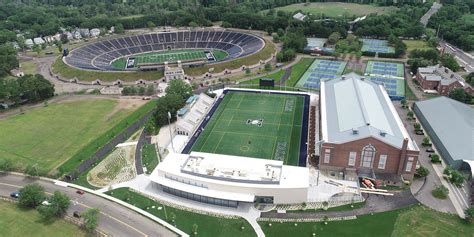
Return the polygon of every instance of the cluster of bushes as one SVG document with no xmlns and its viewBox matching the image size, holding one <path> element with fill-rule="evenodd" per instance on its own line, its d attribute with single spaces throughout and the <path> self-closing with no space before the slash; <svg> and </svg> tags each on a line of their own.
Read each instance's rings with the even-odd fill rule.
<svg viewBox="0 0 474 237">
<path fill-rule="evenodd" d="M 441 185 L 437 186 L 436 186 L 434 190 L 432 190 L 432 194 L 435 198 L 442 199 L 446 199 L 448 197 L 449 191 L 445 186 Z"/>
<path fill-rule="evenodd" d="M 141 86 L 136 86 L 138 87 L 132 86 L 127 86 L 122 89 L 122 94 L 125 95 L 153 95 L 155 91 L 154 86 L 155 85 L 148 85 L 147 87 Z"/>
<path fill-rule="evenodd" d="M 443 172 L 444 177 L 450 182 L 457 187 L 461 187 L 461 186 L 465 180 L 465 177 L 458 171 L 453 169 L 453 168 L 449 166 L 445 168 Z"/>
<path fill-rule="evenodd" d="M 32 102 L 36 102 L 44 100 L 54 96 L 54 85 L 39 74 L 33 75 L 28 74 L 15 80 L 11 80 L 5 79 L 0 78 L 0 101 L 4 100 L 5 101 L 15 104 Z"/>
</svg>

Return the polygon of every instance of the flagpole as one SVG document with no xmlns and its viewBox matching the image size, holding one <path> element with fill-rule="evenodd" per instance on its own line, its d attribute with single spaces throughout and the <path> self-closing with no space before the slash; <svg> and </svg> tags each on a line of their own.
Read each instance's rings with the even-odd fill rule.
<svg viewBox="0 0 474 237">
<path fill-rule="evenodd" d="M 168 118 L 169 128 L 170 136 L 171 144 L 173 151 L 174 154 L 176 152 L 174 148 L 172 133 L 172 130 L 170 122 L 171 118 L 171 114 L 172 113 L 168 112 Z"/>
</svg>

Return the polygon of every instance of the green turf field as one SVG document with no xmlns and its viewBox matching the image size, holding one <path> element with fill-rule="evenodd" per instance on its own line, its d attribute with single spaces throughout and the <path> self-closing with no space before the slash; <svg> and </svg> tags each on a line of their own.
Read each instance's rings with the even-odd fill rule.
<svg viewBox="0 0 474 237">
<path fill-rule="evenodd" d="M 37 168 L 43 171 L 50 171 L 65 161 L 69 159 L 83 148 L 87 144 L 111 128 L 132 113 L 137 108 L 120 108 L 118 100 L 112 99 L 83 99 L 77 101 L 65 102 L 58 104 L 51 104 L 45 107 L 25 111 L 24 114 L 12 116 L 0 121 L 0 159 L 8 159 L 12 161 L 17 168 L 23 168 L 29 165 L 37 165 Z"/>
<path fill-rule="evenodd" d="M 304 103 L 304 97 L 295 95 L 263 94 L 240 92 L 230 92 L 225 95 L 223 100 L 202 133 L 192 147 L 192 151 L 196 151 L 268 159 L 283 160 L 284 164 L 293 165 L 298 165 L 301 134 L 302 132 L 302 119 Z M 246 124 L 248 119 L 253 120 L 263 119 L 261 127 L 251 124 Z"/>
<path fill-rule="evenodd" d="M 78 237 L 87 236 L 87 234 L 78 227 L 61 219 L 59 219 L 50 224 L 43 223 L 39 214 L 35 209 L 27 210 L 20 208 L 15 204 L 3 201 L 0 201 L 0 237 L 22 237 L 26 236 L 43 237 L 62 237 L 66 236 L 71 237 Z"/>
<path fill-rule="evenodd" d="M 136 67 L 142 64 L 157 63 L 162 63 L 166 61 L 171 62 L 175 62 L 179 60 L 184 61 L 190 61 L 204 59 L 202 60 L 207 60 L 203 49 L 192 49 L 188 50 L 172 50 L 135 55 L 133 56 L 135 59 L 135 67 Z M 213 49 L 215 50 L 210 50 L 214 55 L 215 58 L 218 62 L 224 59 L 229 55 L 224 51 L 219 50 Z M 113 66 L 120 69 L 124 69 L 126 65 L 128 57 L 124 57 L 116 60 L 112 64 Z"/>
</svg>

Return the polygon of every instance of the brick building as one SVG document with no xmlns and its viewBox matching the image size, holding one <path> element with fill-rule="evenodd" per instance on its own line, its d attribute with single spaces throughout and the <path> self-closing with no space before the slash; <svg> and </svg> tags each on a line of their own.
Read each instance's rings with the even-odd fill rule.
<svg viewBox="0 0 474 237">
<path fill-rule="evenodd" d="M 412 179 L 415 171 L 419 153 L 419 149 L 409 136 L 388 95 L 383 85 L 374 83 L 352 73 L 344 76 L 340 79 L 321 82 L 321 91 L 320 106 L 321 110 L 320 133 L 322 141 L 320 151 L 320 169 L 324 170 L 342 173 L 345 179 L 354 179 L 358 177 L 370 177 L 398 185 L 404 179 Z"/>
<path fill-rule="evenodd" d="M 450 91 L 456 88 L 462 88 L 468 93 L 472 95 L 474 92 L 473 88 L 459 75 L 455 73 L 450 69 L 438 64 L 438 65 L 426 67 L 420 67 L 417 72 L 416 79 L 423 90 L 433 90 L 437 91 L 441 95 L 448 95 Z"/>
</svg>

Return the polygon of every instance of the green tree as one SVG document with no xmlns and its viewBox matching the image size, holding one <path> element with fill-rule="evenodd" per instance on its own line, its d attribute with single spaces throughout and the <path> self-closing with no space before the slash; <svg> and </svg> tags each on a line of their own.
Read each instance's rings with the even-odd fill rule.
<svg viewBox="0 0 474 237">
<path fill-rule="evenodd" d="M 176 114 L 179 109 L 184 105 L 184 100 L 183 102 L 182 97 L 176 94 L 168 94 L 159 98 L 157 101 L 157 106 L 155 112 L 153 116 L 156 123 L 160 127 L 168 124 L 168 112 L 170 112 L 171 116 L 171 122 L 175 121 L 176 119 Z"/>
<path fill-rule="evenodd" d="M 407 114 L 408 118 L 410 119 L 414 118 L 414 114 L 413 111 L 408 111 Z"/>
<path fill-rule="evenodd" d="M 333 45 L 337 43 L 337 41 L 341 38 L 341 34 L 338 32 L 333 32 L 332 34 L 331 32 L 331 36 L 330 34 L 328 38 L 328 43 Z"/>
<path fill-rule="evenodd" d="M 24 173 L 32 177 L 40 176 L 40 171 L 38 169 L 36 164 L 34 165 L 30 165 L 32 164 L 28 165 L 27 164 L 27 168 L 26 166 Z"/>
<path fill-rule="evenodd" d="M 55 46 L 56 44 L 59 53 L 62 53 L 63 50 L 62 46 L 62 42 L 60 41 L 55 41 Z"/>
<path fill-rule="evenodd" d="M 118 34 L 121 34 L 125 32 L 123 24 L 119 23 L 115 25 L 114 28 L 114 32 Z"/>
<path fill-rule="evenodd" d="M 146 91 L 145 87 L 141 86 L 139 87 L 138 88 L 138 94 L 140 95 L 144 95 Z"/>
<path fill-rule="evenodd" d="M 455 72 L 460 70 L 460 67 L 453 55 L 445 53 L 440 59 L 441 64 L 446 67 L 450 69 Z"/>
<path fill-rule="evenodd" d="M 465 209 L 464 214 L 465 212 L 465 217 L 466 221 L 470 222 L 471 223 L 473 222 L 474 218 L 474 206 L 471 205 L 469 208 Z"/>
<path fill-rule="evenodd" d="M 154 31 L 153 30 L 156 26 L 154 22 L 150 21 L 148 21 L 147 24 L 147 29 L 148 27 L 150 31 Z"/>
<path fill-rule="evenodd" d="M 33 51 L 36 52 L 38 56 L 39 56 L 42 50 L 41 46 L 37 44 L 34 44 L 33 47 Z"/>
<path fill-rule="evenodd" d="M 82 217 L 84 221 L 83 226 L 85 230 L 89 232 L 93 232 L 96 228 L 98 224 L 98 222 L 100 210 L 96 208 L 90 208 L 88 209 L 82 213 Z"/>
<path fill-rule="evenodd" d="M 248 68 L 247 69 L 246 67 L 245 72 L 248 76 L 251 72 L 252 71 Z"/>
<path fill-rule="evenodd" d="M 465 92 L 463 88 L 455 88 L 449 92 L 448 96 L 453 99 L 459 101 L 463 103 L 470 103 L 471 101 L 471 95 L 470 95 L 466 92 Z"/>
<path fill-rule="evenodd" d="M 147 86 L 146 90 L 146 94 L 149 95 L 153 95 L 155 92 L 154 86 L 151 84 Z"/>
<path fill-rule="evenodd" d="M 192 88 L 189 84 L 182 80 L 176 79 L 172 80 L 171 79 L 168 83 L 168 86 L 165 91 L 167 95 L 177 95 L 181 97 L 183 102 L 192 95 Z"/>
<path fill-rule="evenodd" d="M 265 71 L 270 72 L 272 69 L 272 65 L 268 63 L 267 64 L 266 63 L 264 67 Z"/>
<path fill-rule="evenodd" d="M 420 166 L 417 170 L 416 168 L 415 176 L 418 177 L 425 177 L 429 175 L 429 170 L 426 168 L 422 166 Z"/>
<path fill-rule="evenodd" d="M 442 185 L 438 185 L 440 186 L 436 186 L 434 190 L 432 190 L 432 195 L 436 198 L 441 199 L 445 199 L 447 198 L 449 194 L 449 190 L 444 186 Z"/>
<path fill-rule="evenodd" d="M 193 29 L 198 27 L 198 24 L 196 22 L 192 21 L 189 23 L 189 26 Z"/>
<path fill-rule="evenodd" d="M 441 160 L 439 155 L 437 154 L 432 154 L 430 158 L 431 158 L 431 162 L 436 164 L 437 163 L 441 163 Z"/>
<path fill-rule="evenodd" d="M 430 146 L 431 145 L 431 141 L 430 141 L 429 137 L 424 137 L 422 143 L 423 146 Z"/>
<path fill-rule="evenodd" d="M 19 205 L 23 207 L 30 208 L 34 208 L 41 204 L 41 202 L 45 200 L 45 197 L 44 188 L 38 184 L 34 183 L 33 184 L 29 184 L 25 186 L 19 190 Z"/>
</svg>

